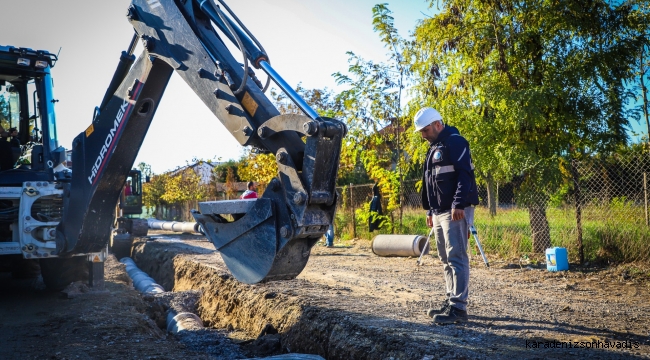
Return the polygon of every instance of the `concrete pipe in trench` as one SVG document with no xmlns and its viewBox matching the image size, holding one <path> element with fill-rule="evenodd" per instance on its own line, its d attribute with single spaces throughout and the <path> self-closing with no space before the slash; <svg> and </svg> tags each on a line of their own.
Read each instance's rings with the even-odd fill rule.
<svg viewBox="0 0 650 360">
<path fill-rule="evenodd" d="M 150 277 L 145 273 L 138 268 L 135 263 L 131 258 L 124 258 L 119 261 L 126 265 L 126 270 L 127 274 L 131 277 L 134 287 L 139 291 L 143 293 L 147 293 L 152 294 L 165 292 L 164 288 L 155 282 L 155 280 Z"/>
<path fill-rule="evenodd" d="M 428 254 L 430 246 L 424 249 L 427 237 L 418 235 L 386 235 L 382 234 L 374 237 L 371 244 L 372 252 L 379 256 L 401 256 L 405 257 L 412 256 L 420 256 L 423 250 L 425 254 Z"/>
<path fill-rule="evenodd" d="M 152 294 L 165 292 L 164 288 L 158 284 L 150 277 L 136 266 L 135 262 L 130 258 L 124 258 L 119 261 L 126 265 L 126 272 L 131 278 L 135 288 L 142 293 L 147 293 Z M 170 310 L 166 319 L 167 327 L 167 331 L 176 334 L 181 331 L 186 330 L 198 330 L 204 328 L 202 321 L 197 315 L 189 312 L 176 313 L 175 311 Z"/>
<path fill-rule="evenodd" d="M 202 321 L 197 315 L 190 312 L 184 312 L 176 313 L 175 311 L 169 310 L 167 317 L 167 331 L 171 333 L 175 334 L 181 331 L 188 330 L 199 330 L 204 328 Z"/>
<path fill-rule="evenodd" d="M 170 231 L 186 233 L 196 233 L 203 234 L 202 230 L 199 223 L 193 222 L 186 222 L 166 221 L 154 219 L 147 219 L 148 225 L 150 229 L 153 229 Z"/>
</svg>

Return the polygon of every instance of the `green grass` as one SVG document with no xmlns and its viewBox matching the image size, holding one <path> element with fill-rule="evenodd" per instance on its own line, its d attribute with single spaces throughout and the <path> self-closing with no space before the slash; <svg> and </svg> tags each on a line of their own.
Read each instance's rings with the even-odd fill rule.
<svg viewBox="0 0 650 360">
<path fill-rule="evenodd" d="M 650 228 L 645 225 L 644 208 L 630 204 L 613 204 L 609 206 L 587 206 L 583 209 L 582 223 L 583 250 L 586 261 L 627 262 L 638 261 L 650 262 Z M 507 257 L 519 257 L 525 254 L 533 254 L 532 237 L 528 212 L 526 208 L 499 209 L 496 216 L 491 218 L 486 207 L 477 207 L 475 217 L 475 225 L 486 253 Z M 566 247 L 571 261 L 578 261 L 578 256 L 576 216 L 574 208 L 547 208 L 547 218 L 550 230 L 551 246 Z M 412 209 L 403 211 L 403 229 L 398 233 L 428 235 L 428 230 L 425 221 L 425 211 Z M 336 221 L 336 235 L 343 240 L 352 239 L 352 224 L 350 211 L 338 211 Z M 379 233 L 391 233 L 391 226 L 385 226 L 380 232 L 368 233 L 368 224 L 357 221 L 356 232 L 358 238 L 370 239 Z M 398 213 L 394 212 L 394 224 L 396 228 Z"/>
</svg>

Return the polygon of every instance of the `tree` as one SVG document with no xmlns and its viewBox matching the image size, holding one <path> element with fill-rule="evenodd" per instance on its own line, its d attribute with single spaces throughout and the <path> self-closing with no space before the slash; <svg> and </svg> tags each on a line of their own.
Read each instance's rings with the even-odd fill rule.
<svg viewBox="0 0 650 360">
<path fill-rule="evenodd" d="M 298 84 L 295 90 L 311 108 L 318 112 L 320 116 L 329 117 L 335 117 L 339 114 L 340 106 L 334 99 L 334 94 L 326 88 L 324 89 L 304 89 L 301 84 Z M 281 114 L 302 114 L 302 110 L 295 105 L 283 92 L 278 92 L 274 89 L 271 89 L 270 93 L 273 102 Z"/>
<path fill-rule="evenodd" d="M 215 181 L 219 183 L 225 183 L 229 170 L 233 171 L 234 181 L 242 181 L 238 175 L 238 169 L 240 162 L 231 159 L 218 165 L 213 168 L 213 176 Z"/>
<path fill-rule="evenodd" d="M 150 182 L 143 184 L 143 204 L 147 207 L 150 212 L 156 213 L 159 207 L 168 204 L 165 200 L 162 199 L 163 194 L 166 192 L 166 185 L 170 177 L 166 174 L 161 175 L 156 175 L 151 177 Z"/>
<path fill-rule="evenodd" d="M 239 166 L 237 170 L 241 177 L 243 179 L 247 181 L 255 181 L 263 188 L 270 183 L 271 180 L 277 176 L 278 172 L 277 164 L 275 160 L 275 156 L 272 154 L 254 154 L 249 152 L 239 163 Z"/>
<path fill-rule="evenodd" d="M 650 6 L 647 1 L 639 1 L 633 0 L 631 3 L 636 7 L 638 16 L 646 20 L 639 23 L 640 27 L 630 29 L 630 35 L 639 37 L 646 40 L 645 44 L 640 50 L 636 64 L 636 77 L 635 82 L 637 86 L 636 92 L 640 105 L 640 112 L 645 120 L 646 128 L 646 138 L 650 144 L 650 116 L 649 114 L 650 108 L 648 92 L 648 85 L 650 82 L 650 42 L 647 41 L 650 39 Z"/>
<path fill-rule="evenodd" d="M 215 195 L 213 186 L 206 186 L 201 175 L 197 173 L 194 166 L 190 166 L 188 161 L 188 166 L 177 169 L 173 171 L 158 175 L 154 174 L 151 170 L 151 166 L 143 162 L 139 163 L 137 167 L 150 181 L 143 183 L 143 203 L 149 210 L 157 213 L 160 206 L 179 205 L 187 207 L 190 201 L 200 200 L 204 200 L 211 196 Z M 195 158 L 191 160 L 191 164 L 198 165 L 205 163 L 211 163 L 211 160 L 204 160 Z M 212 180 L 209 184 L 213 184 Z"/>
<path fill-rule="evenodd" d="M 237 174 L 242 181 L 256 181 L 263 189 L 278 173 L 278 169 L 274 154 L 254 153 L 249 150 L 239 162 L 237 168 Z M 327 117 L 337 117 L 339 112 L 337 107 L 338 105 L 333 98 L 333 93 L 327 89 L 305 89 L 299 84 L 295 90 L 320 116 Z M 274 104 L 281 114 L 302 114 L 302 112 L 284 93 L 271 89 L 270 94 Z"/>
<path fill-rule="evenodd" d="M 236 182 L 234 171 L 230 166 L 227 170 L 226 181 L 225 180 L 226 198 L 228 199 L 232 199 L 236 198 L 237 193 Z"/>
<path fill-rule="evenodd" d="M 143 176 L 144 176 L 145 182 L 148 181 L 152 177 L 153 173 L 151 169 L 151 165 L 148 164 L 144 162 L 140 162 L 137 166 Z"/>
<path fill-rule="evenodd" d="M 434 17 L 423 21 L 415 30 L 416 45 L 410 54 L 414 64 L 413 69 L 419 78 L 415 102 L 429 104 L 437 108 L 456 125 L 471 143 L 478 174 L 485 180 L 519 175 L 519 202 L 528 206 L 535 251 L 542 251 L 550 242 L 545 206 L 548 196 L 562 179 L 558 163 L 560 158 L 595 152 L 608 153 L 627 140 L 626 130 L 631 114 L 627 106 L 632 96 L 625 84 L 633 75 L 632 66 L 644 39 L 628 34 L 627 29 L 638 25 L 641 20 L 635 8 L 626 3 L 611 4 L 603 0 L 589 1 L 560 0 L 515 2 L 509 1 L 447 0 L 442 2 L 442 11 Z"/>
<path fill-rule="evenodd" d="M 360 161 L 370 178 L 377 182 L 383 193 L 388 200 L 387 211 L 390 212 L 399 206 L 404 165 L 404 140 L 409 139 L 403 137 L 404 128 L 403 113 L 401 109 L 401 94 L 408 81 L 409 71 L 402 53 L 411 45 L 399 36 L 394 26 L 393 19 L 386 3 L 373 6 L 373 26 L 384 44 L 389 50 L 389 57 L 387 63 L 377 63 L 365 60 L 349 51 L 349 61 L 348 75 L 338 72 L 333 75 L 339 85 L 346 85 L 348 89 L 341 92 L 337 97 L 337 101 L 341 104 L 342 118 L 348 126 L 348 134 L 343 142 L 340 170 L 344 176 L 355 169 Z"/>
</svg>

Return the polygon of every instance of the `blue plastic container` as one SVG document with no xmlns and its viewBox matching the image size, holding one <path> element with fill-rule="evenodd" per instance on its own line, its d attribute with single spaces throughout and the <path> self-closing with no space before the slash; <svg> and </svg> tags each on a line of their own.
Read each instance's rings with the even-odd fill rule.
<svg viewBox="0 0 650 360">
<path fill-rule="evenodd" d="M 567 249 L 560 247 L 555 247 L 553 248 L 546 249 L 546 255 L 547 271 L 563 271 L 569 269 Z"/>
</svg>

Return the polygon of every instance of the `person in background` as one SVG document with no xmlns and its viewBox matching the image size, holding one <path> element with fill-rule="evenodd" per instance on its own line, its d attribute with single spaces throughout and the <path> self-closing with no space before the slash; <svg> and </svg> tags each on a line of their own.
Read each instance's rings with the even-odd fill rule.
<svg viewBox="0 0 650 360">
<path fill-rule="evenodd" d="M 7 140 L 9 143 L 11 148 L 12 156 L 12 163 L 16 163 L 20 157 L 21 153 L 21 146 L 20 141 L 18 138 L 18 132 L 16 128 L 10 128 L 7 132 Z"/>
<path fill-rule="evenodd" d="M 129 196 L 132 195 L 132 189 L 131 180 L 127 180 L 124 189 L 124 194 L 125 196 Z"/>
<path fill-rule="evenodd" d="M 20 148 L 20 141 L 18 137 L 18 132 L 16 128 L 10 128 L 8 131 L 9 137 L 9 141 L 12 147 L 16 148 Z"/>
<path fill-rule="evenodd" d="M 444 324 L 468 321 L 467 304 L 469 293 L 469 258 L 467 253 L 468 239 L 468 224 L 465 218 L 473 215 L 473 206 L 479 203 L 473 165 L 467 140 L 461 136 L 457 128 L 445 125 L 439 112 L 434 109 L 425 107 L 416 114 L 414 120 L 415 131 L 420 132 L 421 136 L 429 142 L 430 146 L 425 158 L 423 173 L 422 204 L 427 213 L 426 223 L 428 227 L 433 227 L 439 256 L 443 266 L 447 297 L 441 309 L 429 309 L 427 313 L 435 323 Z"/>
<path fill-rule="evenodd" d="M 8 134 L 0 125 L 0 171 L 8 170 L 13 168 L 14 163 L 13 158 L 11 144 L 7 140 Z"/>
<path fill-rule="evenodd" d="M 371 232 L 375 230 L 379 230 L 381 225 L 382 220 L 379 216 L 383 215 L 381 203 L 381 197 L 378 185 L 375 183 L 372 189 L 373 191 L 373 197 L 370 204 L 370 213 L 371 215 L 369 219 L 369 231 Z"/>
<path fill-rule="evenodd" d="M 326 247 L 330 248 L 334 247 L 334 223 L 331 223 L 329 227 L 326 233 L 325 232 L 326 243 Z"/>
<path fill-rule="evenodd" d="M 256 193 L 257 188 L 254 182 L 248 182 L 247 185 L 247 190 L 241 195 L 240 199 L 256 199 L 258 198 L 257 191 Z"/>
</svg>

